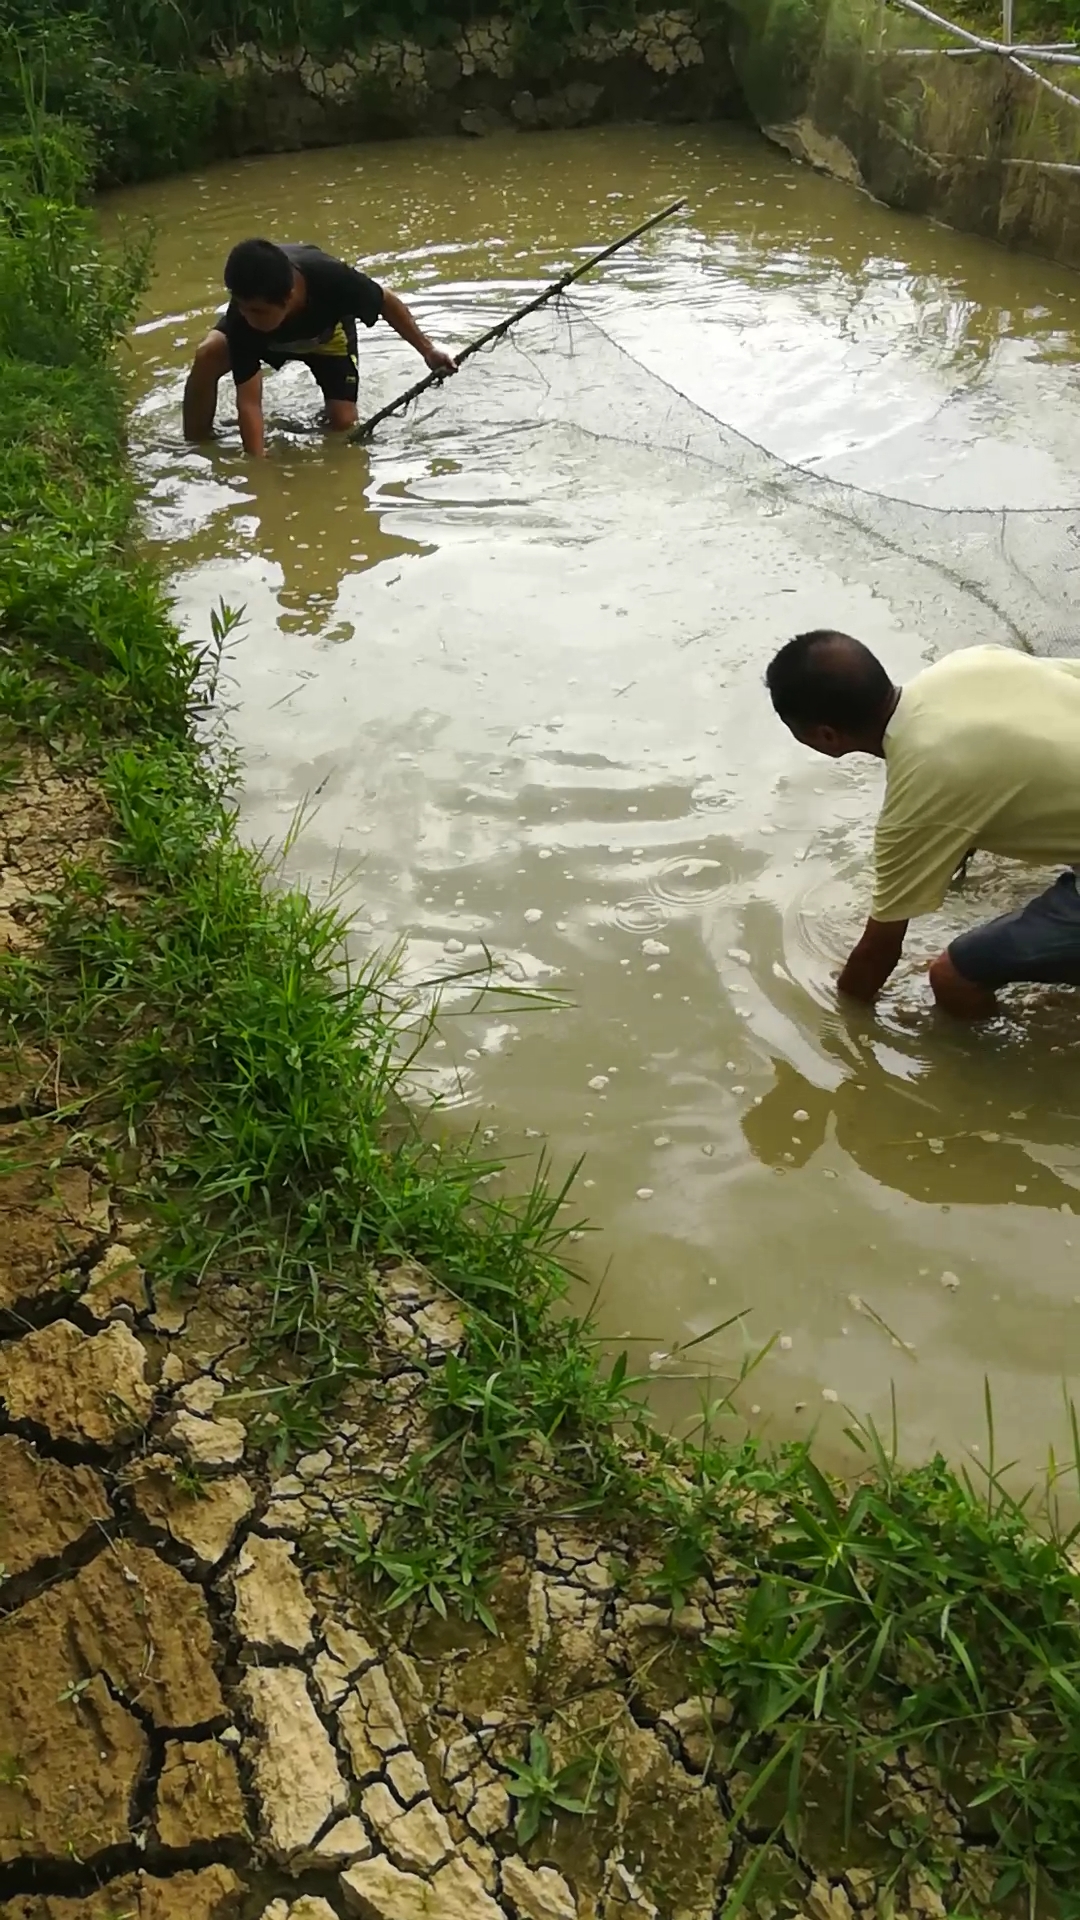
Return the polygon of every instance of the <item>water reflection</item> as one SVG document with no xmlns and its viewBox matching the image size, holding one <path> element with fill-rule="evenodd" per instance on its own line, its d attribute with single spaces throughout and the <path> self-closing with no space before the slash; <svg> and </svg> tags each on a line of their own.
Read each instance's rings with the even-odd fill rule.
<svg viewBox="0 0 1080 1920">
<path fill-rule="evenodd" d="M 945 1115 L 955 1124 L 956 1061 L 927 1053 L 903 1062 L 911 1078 L 903 1079 L 866 1046 L 853 1072 L 847 1050 L 831 1050 L 845 1072 L 835 1087 L 821 1087 L 783 1058 L 771 1058 L 773 1086 L 742 1118 L 747 1147 L 764 1164 L 780 1170 L 805 1167 L 826 1143 L 839 1147 L 870 1180 L 927 1205 L 981 1205 L 1005 1203 L 1037 1208 L 1080 1207 L 1080 1153 L 1062 1148 L 1062 1131 L 1075 1132 L 1080 1114 L 1055 1109 L 1056 1101 L 1044 1104 L 1045 1090 L 1032 1110 L 1005 1107 L 994 1052 L 968 1058 L 964 1124 L 942 1134 Z M 828 1034 L 819 1037 L 829 1052 Z"/>
<path fill-rule="evenodd" d="M 373 499 L 368 455 L 361 449 L 326 441 L 319 429 L 309 426 L 302 435 L 293 431 L 278 458 L 239 466 L 230 449 L 194 454 L 185 449 L 156 481 L 150 495 L 152 523 L 159 535 L 168 566 L 189 568 L 219 563 L 229 555 L 245 565 L 244 589 L 249 590 L 251 560 L 274 594 L 279 630 L 337 641 L 353 637 L 353 623 L 338 617 L 341 586 L 359 573 L 387 562 L 424 556 L 432 551 L 430 543 L 411 538 L 381 500 Z M 282 419 L 267 402 L 268 431 L 280 430 Z"/>
<path fill-rule="evenodd" d="M 432 548 L 399 532 L 395 520 L 373 506 L 369 498 L 370 475 L 366 453 L 359 449 L 321 445 L 310 438 L 290 449 L 287 461 L 252 462 L 247 472 L 242 511 L 251 524 L 242 530 L 244 539 L 277 573 L 276 595 L 280 628 L 288 632 L 319 634 L 336 610 L 341 584 L 361 571 L 401 557 L 420 557 Z M 328 497 L 326 466 L 328 460 L 337 474 L 339 499 Z M 351 639 L 355 629 L 348 619 L 338 622 L 330 639 Z"/>
<path fill-rule="evenodd" d="M 561 989 L 560 1011 L 455 1007 L 428 1081 L 528 1167 L 544 1134 L 559 1169 L 588 1154 L 578 1202 L 600 1231 L 575 1247 L 593 1280 L 606 1272 L 602 1324 L 668 1350 L 743 1308 L 750 1347 L 785 1336 L 753 1383 L 761 1420 L 798 1432 L 822 1413 L 822 1390 L 886 1423 L 896 1371 L 903 1429 L 913 1450 L 972 1445 L 981 1432 L 983 1373 L 992 1372 L 1002 1448 L 1039 1454 L 1079 1321 L 1072 1207 L 1080 1180 L 1080 1118 L 1070 1085 L 1073 1007 L 1022 1004 L 993 1035 L 957 1037 L 932 1016 L 918 963 L 1010 886 L 991 866 L 912 943 L 910 964 L 876 1019 L 841 1016 L 828 977 L 865 910 L 865 866 L 881 776 L 872 768 L 814 766 L 775 723 L 761 687 L 765 661 L 793 630 L 830 623 L 861 633 L 902 680 L 947 646 L 1010 636 L 993 596 L 1005 570 L 1015 596 L 1062 557 L 1056 522 L 1031 562 L 1030 522 L 1004 558 L 998 509 L 1080 499 L 1076 462 L 1077 278 L 883 208 L 789 163 L 743 129 L 708 128 L 388 145 L 246 163 L 124 196 L 160 217 L 159 279 L 133 353 L 134 435 L 153 530 L 175 572 L 183 619 L 202 638 L 216 598 L 244 604 L 248 625 L 232 656 L 246 827 L 257 841 L 280 841 L 305 796 L 314 802 L 292 847 L 291 872 L 321 888 L 342 879 L 356 953 L 401 938 L 412 978 L 457 970 L 489 950 L 516 981 Z M 446 393 L 384 431 L 369 454 L 316 433 L 317 396 L 300 369 L 269 385 L 277 439 L 265 467 L 248 467 L 227 430 L 212 451 L 191 453 L 176 438 L 187 357 L 215 307 L 221 258 L 242 231 L 305 232 L 404 291 L 428 328 L 455 345 L 679 189 L 691 210 L 588 288 L 587 307 L 641 362 L 785 459 L 905 499 L 994 509 L 961 543 L 956 521 L 881 509 L 860 531 L 833 490 L 787 487 L 705 420 L 702 458 L 688 460 L 679 403 L 575 322 L 559 376 L 581 381 L 582 409 L 545 428 L 537 400 L 555 369 L 519 343 L 472 363 Z M 415 374 L 409 350 L 378 328 L 362 344 L 363 397 L 376 407 Z M 915 1361 L 847 1305 L 852 1292 L 871 1302 L 918 1356 Z M 740 1356 L 695 1352 L 721 1376 Z"/>
</svg>

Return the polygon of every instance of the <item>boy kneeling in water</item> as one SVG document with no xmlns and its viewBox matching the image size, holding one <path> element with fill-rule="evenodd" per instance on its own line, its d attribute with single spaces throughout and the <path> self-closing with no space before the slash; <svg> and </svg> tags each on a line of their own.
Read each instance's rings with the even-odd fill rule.
<svg viewBox="0 0 1080 1920">
<path fill-rule="evenodd" d="M 254 237 L 232 248 L 223 277 L 232 298 L 197 351 L 184 393 L 183 418 L 185 437 L 198 442 L 212 433 L 220 378 L 231 370 L 235 382 L 241 439 L 246 453 L 260 458 L 265 452 L 262 394 L 262 364 L 276 370 L 297 358 L 309 368 L 323 392 L 329 427 L 344 432 L 358 424 L 357 319 L 370 328 L 381 318 L 419 353 L 432 372 L 455 373 L 454 358 L 429 341 L 400 297 L 313 245 L 279 245 Z"/>
</svg>

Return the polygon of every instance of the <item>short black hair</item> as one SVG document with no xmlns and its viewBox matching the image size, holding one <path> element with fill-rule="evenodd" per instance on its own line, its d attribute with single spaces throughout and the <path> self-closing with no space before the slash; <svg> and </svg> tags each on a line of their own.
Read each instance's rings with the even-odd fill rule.
<svg viewBox="0 0 1080 1920">
<path fill-rule="evenodd" d="M 885 713 L 894 689 L 890 677 L 877 657 L 861 642 L 851 636 L 831 630 L 816 630 L 797 635 L 779 650 L 767 668 L 766 681 L 776 714 L 787 724 L 798 727 L 830 726 L 839 732 L 857 734 L 875 726 Z"/>
<path fill-rule="evenodd" d="M 224 280 L 228 291 L 239 300 L 264 300 L 275 305 L 285 305 L 293 288 L 293 267 L 288 257 L 281 248 L 265 238 L 248 238 L 232 248 L 225 265 Z"/>
</svg>

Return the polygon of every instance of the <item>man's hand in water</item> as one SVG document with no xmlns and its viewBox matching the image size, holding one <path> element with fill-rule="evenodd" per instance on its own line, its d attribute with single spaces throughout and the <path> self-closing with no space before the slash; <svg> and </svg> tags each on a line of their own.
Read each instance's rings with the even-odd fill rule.
<svg viewBox="0 0 1080 1920">
<path fill-rule="evenodd" d="M 424 355 L 425 361 L 430 371 L 450 375 L 457 373 L 457 364 L 453 357 L 444 350 L 432 345 Z"/>
<path fill-rule="evenodd" d="M 837 980 L 837 989 L 841 995 L 867 1003 L 873 1001 L 900 961 L 908 922 L 879 922 L 870 918 L 860 940 L 850 955 Z"/>
</svg>

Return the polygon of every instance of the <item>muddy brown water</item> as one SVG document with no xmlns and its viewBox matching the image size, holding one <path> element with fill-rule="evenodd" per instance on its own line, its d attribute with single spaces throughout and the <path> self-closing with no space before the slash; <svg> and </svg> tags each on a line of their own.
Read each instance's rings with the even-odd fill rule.
<svg viewBox="0 0 1080 1920">
<path fill-rule="evenodd" d="M 156 219 L 158 272 L 133 344 L 134 441 L 150 527 L 174 579 L 182 621 L 201 639 L 221 597 L 247 613 L 227 663 L 226 690 L 245 771 L 243 826 L 258 842 L 279 843 L 302 806 L 286 869 L 343 898 L 359 953 L 401 940 L 406 976 L 417 982 L 495 961 L 501 980 L 562 995 L 558 1008 L 452 992 L 424 1084 L 456 1126 L 476 1127 L 521 1183 L 545 1147 L 558 1174 L 584 1155 L 574 1206 L 593 1226 L 574 1246 L 606 1335 L 627 1336 L 666 1416 L 684 1423 L 775 1335 L 776 1343 L 737 1395 L 750 1424 L 785 1437 L 818 1426 L 835 1447 L 850 1410 L 889 1428 L 893 1392 L 903 1449 L 987 1462 L 984 1381 L 993 1396 L 997 1453 L 1035 1474 L 1068 1441 L 1063 1391 L 1080 1339 L 1080 1102 L 1075 995 L 1021 995 L 992 1029 L 968 1034 L 935 1018 L 919 968 L 951 930 L 1022 896 L 1030 878 L 984 860 L 947 911 L 919 928 L 900 980 L 875 1016 L 838 1010 L 829 980 L 867 906 L 867 854 L 882 774 L 874 765 L 816 763 L 773 722 L 760 679 L 774 645 L 808 624 L 848 627 L 876 645 L 899 677 L 957 644 L 1009 637 L 997 614 L 918 558 L 770 498 L 722 463 L 684 460 L 659 440 L 674 397 L 638 374 L 642 365 L 784 460 L 877 493 L 941 507 L 1057 507 L 1078 500 L 1080 283 L 1069 273 L 904 216 L 804 170 L 740 128 L 631 128 L 472 143 L 434 140 L 253 160 L 116 196 L 104 213 Z M 267 385 L 274 451 L 257 469 L 242 458 L 229 409 L 212 449 L 185 449 L 177 417 L 185 361 L 214 314 L 225 250 L 250 230 L 319 241 L 400 289 L 436 336 L 457 344 L 678 191 L 689 212 L 606 269 L 580 300 L 637 365 L 568 319 L 473 363 L 437 403 L 385 429 L 370 452 L 321 439 L 314 390 L 300 369 Z M 382 327 L 362 340 L 363 399 L 380 404 L 421 369 Z M 601 403 L 600 434 L 537 413 L 554 360 Z"/>
</svg>

